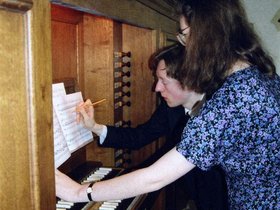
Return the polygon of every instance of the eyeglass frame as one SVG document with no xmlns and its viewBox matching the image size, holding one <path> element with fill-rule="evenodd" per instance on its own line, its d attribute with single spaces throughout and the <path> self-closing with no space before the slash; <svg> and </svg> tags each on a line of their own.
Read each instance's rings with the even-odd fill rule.
<svg viewBox="0 0 280 210">
<path fill-rule="evenodd" d="M 177 38 L 180 43 L 185 46 L 186 44 L 185 35 L 186 37 L 187 33 L 186 34 L 182 33 L 187 29 L 191 27 L 189 26 L 187 26 L 187 27 L 183 29 L 179 29 L 176 35 Z"/>
</svg>

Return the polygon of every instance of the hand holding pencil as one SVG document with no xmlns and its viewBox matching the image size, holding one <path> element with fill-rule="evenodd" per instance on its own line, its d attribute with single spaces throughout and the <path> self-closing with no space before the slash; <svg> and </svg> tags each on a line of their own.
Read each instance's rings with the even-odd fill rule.
<svg viewBox="0 0 280 210">
<path fill-rule="evenodd" d="M 107 100 L 105 99 L 103 99 L 96 102 L 92 103 L 90 99 L 85 100 L 87 101 L 81 103 L 76 107 L 77 117 L 77 121 L 78 123 L 82 122 L 84 126 L 85 127 L 93 132 L 98 134 L 98 131 L 100 127 L 100 125 L 96 123 L 95 119 L 94 118 L 94 109 L 93 107 Z"/>
</svg>

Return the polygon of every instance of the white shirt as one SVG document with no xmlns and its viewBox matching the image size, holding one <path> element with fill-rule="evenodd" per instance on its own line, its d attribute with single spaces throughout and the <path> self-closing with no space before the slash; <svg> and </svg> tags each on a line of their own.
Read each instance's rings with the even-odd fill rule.
<svg viewBox="0 0 280 210">
<path fill-rule="evenodd" d="M 108 130 L 107 127 L 108 126 L 102 125 L 102 131 L 100 136 L 99 137 L 99 143 L 102 145 L 103 144 L 105 139 L 107 135 Z"/>
</svg>

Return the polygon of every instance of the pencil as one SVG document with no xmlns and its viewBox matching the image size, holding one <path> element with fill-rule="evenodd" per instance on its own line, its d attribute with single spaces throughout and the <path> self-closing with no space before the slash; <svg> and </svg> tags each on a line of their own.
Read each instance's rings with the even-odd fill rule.
<svg viewBox="0 0 280 210">
<path fill-rule="evenodd" d="M 91 104 L 88 105 L 90 106 L 94 106 L 105 101 L 106 101 L 106 99 L 102 99 L 100 100 L 95 102 Z"/>
</svg>

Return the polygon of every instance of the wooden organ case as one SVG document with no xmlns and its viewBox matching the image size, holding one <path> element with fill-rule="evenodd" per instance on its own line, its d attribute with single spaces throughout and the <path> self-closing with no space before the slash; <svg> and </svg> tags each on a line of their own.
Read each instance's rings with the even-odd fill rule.
<svg viewBox="0 0 280 210">
<path fill-rule="evenodd" d="M 169 8 L 165 12 L 163 5 L 169 4 L 170 0 L 123 0 L 119 1 L 105 0 L 90 1 L 86 0 L 1 0 L 0 5 L 0 38 L 0 70 L 1 98 L 0 102 L 1 128 L 0 136 L 2 144 L 0 148 L 0 197 L 1 201 L 0 210 L 8 209 L 51 210 L 55 209 L 54 165 L 51 84 L 55 82 L 63 82 L 69 92 L 82 91 L 84 97 L 95 101 L 105 97 L 107 102 L 96 108 L 96 120 L 101 123 L 113 125 L 126 125 L 130 123 L 134 126 L 147 120 L 155 107 L 155 96 L 150 89 L 153 79 L 147 67 L 147 60 L 150 54 L 157 48 L 165 45 L 174 40 L 176 28 L 176 19 L 169 17 Z M 97 167 L 104 166 L 131 166 L 136 165 L 155 151 L 160 143 L 155 143 L 135 152 L 125 151 L 132 161 L 118 161 L 116 154 L 123 151 L 99 147 L 96 140 L 74 153 L 60 168 L 64 173 L 72 173 L 79 166 L 89 162 Z M 130 52 L 132 57 L 125 56 L 124 61 L 115 58 L 114 52 Z M 130 84 L 129 90 L 122 92 L 114 88 L 117 83 Z M 116 68 L 116 62 L 130 62 L 129 74 L 125 73 L 128 67 Z M 96 13 L 117 19 L 110 19 L 80 11 L 99 11 Z M 158 200 L 153 209 L 165 209 Z M 72 9 L 51 5 L 52 2 L 64 5 Z M 159 3 L 160 7 L 154 9 L 154 2 Z M 121 98 L 114 97 L 121 93 Z M 128 101 L 132 104 L 128 108 Z M 141 110 L 141 115 L 136 114 Z M 120 22 L 115 20 L 125 20 Z"/>
<path fill-rule="evenodd" d="M 149 56 L 156 50 L 155 39 L 155 33 L 151 30 L 129 25 L 106 18 L 93 15 L 77 11 L 56 5 L 52 5 L 51 12 L 53 71 L 53 82 L 63 82 L 68 93 L 74 92 L 78 90 L 82 92 L 84 99 L 89 98 L 94 102 L 103 98 L 107 101 L 95 108 L 95 118 L 98 123 L 120 126 L 133 126 L 146 121 L 151 115 L 155 108 L 156 102 L 156 97 L 154 92 L 152 92 L 152 86 L 154 79 L 152 74 L 148 67 Z M 82 165 L 90 166 L 94 171 L 94 162 L 97 168 L 101 163 L 104 166 L 123 168 L 129 168 L 140 163 L 156 151 L 156 142 L 143 148 L 138 151 L 130 151 L 126 149 L 120 149 L 104 148 L 99 146 L 97 136 L 93 142 L 75 152 L 71 156 L 59 169 L 66 173 L 77 174 L 81 169 Z M 145 195 L 137 201 L 131 209 L 137 209 L 136 204 L 139 205 L 144 202 Z M 120 207 L 120 209 L 127 209 L 129 205 Z M 151 202 L 144 205 L 152 206 Z M 141 109 L 141 115 L 138 114 Z M 86 171 L 90 171 L 87 167 Z M 144 208 L 144 206 L 138 208 Z"/>
</svg>

